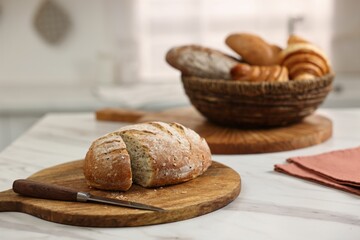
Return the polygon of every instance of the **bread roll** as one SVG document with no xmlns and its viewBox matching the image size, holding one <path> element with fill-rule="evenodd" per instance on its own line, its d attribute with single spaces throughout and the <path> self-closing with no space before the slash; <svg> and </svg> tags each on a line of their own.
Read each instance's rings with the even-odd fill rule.
<svg viewBox="0 0 360 240">
<path fill-rule="evenodd" d="M 214 79 L 230 79 L 230 69 L 239 62 L 232 58 L 217 50 L 212 49 L 196 45 L 186 45 L 184 46 L 174 47 L 167 52 L 166 57 L 166 61 L 173 67 L 181 71 L 185 75 L 195 76 L 200 77 Z"/>
<path fill-rule="evenodd" d="M 126 126 L 113 133 L 107 135 L 95 141 L 89 151 L 103 153 L 98 155 L 87 153 L 85 160 L 84 173 L 90 185 L 100 189 L 123 190 L 127 190 L 129 186 L 123 187 L 119 184 L 117 177 L 123 176 L 123 181 L 128 183 L 132 176 L 133 182 L 144 187 L 155 187 L 162 186 L 184 182 L 195 178 L 205 172 L 211 164 L 211 155 L 210 150 L 205 140 L 192 130 L 185 127 L 177 123 L 150 122 Z M 125 142 L 127 154 L 130 156 L 131 168 L 129 163 L 118 164 L 111 168 L 106 166 L 112 165 L 112 161 L 121 158 L 117 153 L 123 153 L 123 148 L 118 144 L 119 149 L 110 148 L 105 157 L 105 151 L 96 149 L 96 147 L 101 146 L 101 142 L 113 142 L 112 137 L 114 135 L 119 136 Z M 93 172 L 102 172 L 102 182 L 98 181 L 94 183 L 94 178 L 89 178 Z M 121 174 L 125 168 L 127 172 L 131 171 L 132 175 Z M 101 178 L 98 173 L 97 178 Z M 117 183 L 119 187 L 114 187 Z M 101 169 L 104 165 L 105 169 Z"/>
<path fill-rule="evenodd" d="M 286 68 L 286 67 L 281 66 L 277 65 L 271 66 L 253 66 L 246 64 L 238 64 L 232 68 L 231 71 L 231 75 L 233 80 L 253 82 L 279 82 L 288 81 L 288 72 Z"/>
<path fill-rule="evenodd" d="M 269 44 L 264 40 L 258 36 L 253 34 L 243 33 L 237 33 L 229 35 L 224 42 L 233 50 L 240 55 L 245 62 L 254 65 L 261 65 L 266 66 L 271 65 L 275 65 L 277 61 L 279 52 L 282 50 L 279 46 Z"/>
</svg>

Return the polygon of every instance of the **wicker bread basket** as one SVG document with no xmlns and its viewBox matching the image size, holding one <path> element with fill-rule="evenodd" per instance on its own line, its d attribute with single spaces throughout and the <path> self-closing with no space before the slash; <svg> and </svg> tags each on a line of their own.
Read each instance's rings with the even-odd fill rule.
<svg viewBox="0 0 360 240">
<path fill-rule="evenodd" d="M 308 115 L 312 114 L 323 101 L 331 89 L 334 76 L 332 73 L 327 75 L 313 80 L 303 80 L 284 82 L 266 82 L 254 83 L 216 79 L 207 79 L 191 76 L 182 75 L 182 82 L 186 93 L 194 107 L 204 116 L 209 120 L 220 125 L 247 128 L 262 128 L 283 126 L 298 122 Z"/>
</svg>

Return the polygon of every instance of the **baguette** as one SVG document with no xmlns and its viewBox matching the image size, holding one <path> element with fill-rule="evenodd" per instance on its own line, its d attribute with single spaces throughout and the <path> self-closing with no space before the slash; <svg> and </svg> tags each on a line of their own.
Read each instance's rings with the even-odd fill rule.
<svg viewBox="0 0 360 240">
<path fill-rule="evenodd" d="M 211 152 L 205 140 L 192 130 L 185 127 L 177 123 L 148 122 L 139 124 L 125 126 L 119 130 L 94 141 L 85 159 L 84 174 L 89 185 L 99 189 L 127 191 L 130 187 L 128 183 L 132 181 L 144 187 L 156 187 L 180 183 L 193 179 L 205 172 L 211 164 Z M 126 147 L 126 154 L 121 144 L 117 144 L 118 149 L 112 147 L 108 148 L 107 154 L 102 150 L 97 149 L 105 142 L 113 142 L 113 135 L 121 138 Z M 118 153 L 129 155 L 129 162 L 122 162 L 122 164 L 113 165 L 113 161 L 121 158 Z M 126 173 L 131 172 L 131 176 L 121 173 L 125 170 Z M 94 180 L 94 172 L 98 178 L 96 182 Z M 121 179 L 128 184 L 123 184 L 119 179 Z M 102 154 L 93 154 L 98 152 Z M 109 165 L 114 167 L 110 168 Z"/>
</svg>

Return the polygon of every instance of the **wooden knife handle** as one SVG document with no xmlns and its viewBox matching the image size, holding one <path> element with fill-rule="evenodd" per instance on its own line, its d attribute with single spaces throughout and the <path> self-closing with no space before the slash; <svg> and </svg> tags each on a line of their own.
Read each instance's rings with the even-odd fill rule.
<svg viewBox="0 0 360 240">
<path fill-rule="evenodd" d="M 13 188 L 12 186 L 13 191 L 19 194 L 26 196 L 37 198 L 56 200 L 67 201 L 77 201 L 77 194 L 78 192 L 68 188 L 60 186 L 47 184 L 42 183 L 30 180 L 22 179 L 13 181 Z"/>
</svg>

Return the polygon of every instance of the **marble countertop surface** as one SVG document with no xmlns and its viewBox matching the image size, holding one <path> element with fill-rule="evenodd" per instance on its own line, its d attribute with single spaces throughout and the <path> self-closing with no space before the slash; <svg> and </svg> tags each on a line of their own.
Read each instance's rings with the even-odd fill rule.
<svg viewBox="0 0 360 240">
<path fill-rule="evenodd" d="M 235 155 L 213 155 L 213 159 L 229 166 L 238 172 L 242 179 L 242 189 L 238 198 L 220 210 L 195 218 L 178 222 L 150 226 L 129 228 L 94 228 L 69 226 L 45 221 L 23 213 L 0 212 L 0 225 L 1 239 L 85 239 L 89 240 L 126 239 L 176 239 L 180 240 L 201 239 L 296 239 L 356 240 L 360 239 L 360 197 L 344 192 L 278 173 L 273 171 L 274 164 L 284 162 L 287 157 L 314 154 L 339 149 L 360 146 L 360 109 L 321 109 L 317 112 L 328 117 L 334 122 L 333 137 L 324 143 L 307 148 L 283 152 L 263 154 Z M 92 140 L 104 134 L 120 127 L 121 123 L 100 122 L 96 121 L 93 113 L 54 113 L 47 115 L 8 147 L 0 155 L 0 192 L 9 189 L 15 179 L 24 178 L 44 168 L 70 161 L 83 158 Z"/>
</svg>

